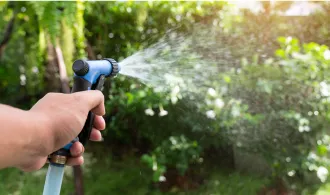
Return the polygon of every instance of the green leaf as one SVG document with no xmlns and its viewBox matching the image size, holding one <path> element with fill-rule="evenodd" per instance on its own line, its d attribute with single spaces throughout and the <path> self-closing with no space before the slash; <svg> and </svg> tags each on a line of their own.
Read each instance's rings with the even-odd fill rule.
<svg viewBox="0 0 330 195">
<path fill-rule="evenodd" d="M 224 76 L 224 80 L 226 83 L 230 83 L 231 82 L 231 78 L 227 75 Z"/>
<path fill-rule="evenodd" d="M 318 154 L 321 156 L 325 156 L 326 155 L 328 151 L 327 152 L 327 147 L 324 145 L 319 145 L 317 148 Z"/>
<path fill-rule="evenodd" d="M 141 157 L 141 161 L 147 164 L 148 166 L 152 168 L 153 163 L 153 159 L 150 155 L 146 154 L 145 154 Z"/>
<path fill-rule="evenodd" d="M 134 95 L 131 93 L 127 92 L 126 94 L 127 98 L 127 104 L 129 105 L 133 102 L 134 98 Z"/>
<path fill-rule="evenodd" d="M 286 37 L 278 37 L 277 41 L 282 44 L 285 44 L 286 42 Z"/>
<path fill-rule="evenodd" d="M 275 51 L 275 55 L 278 57 L 285 58 L 286 56 L 286 54 L 284 50 L 283 49 L 279 49 Z"/>
</svg>

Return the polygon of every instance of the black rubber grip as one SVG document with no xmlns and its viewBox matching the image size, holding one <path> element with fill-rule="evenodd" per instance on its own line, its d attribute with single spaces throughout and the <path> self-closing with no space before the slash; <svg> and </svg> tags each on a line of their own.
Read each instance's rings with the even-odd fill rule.
<svg viewBox="0 0 330 195">
<path fill-rule="evenodd" d="M 73 87 L 71 93 L 77 92 L 79 91 L 83 91 L 90 90 L 92 88 L 92 84 L 88 81 L 80 77 L 76 77 L 78 76 L 74 77 L 74 82 Z"/>
<path fill-rule="evenodd" d="M 91 112 L 89 112 L 87 118 L 87 119 L 82 130 L 79 134 L 78 137 L 80 142 L 85 146 L 90 137 L 90 136 L 93 126 L 95 115 Z"/>
<path fill-rule="evenodd" d="M 94 120 L 94 114 L 90 112 L 89 111 L 86 121 L 82 130 L 78 136 L 80 142 L 84 145 L 86 144 L 89 139 L 92 129 Z M 74 82 L 73 87 L 71 93 L 82 91 L 91 90 L 92 88 L 92 84 L 88 81 L 80 77 L 74 77 Z"/>
</svg>

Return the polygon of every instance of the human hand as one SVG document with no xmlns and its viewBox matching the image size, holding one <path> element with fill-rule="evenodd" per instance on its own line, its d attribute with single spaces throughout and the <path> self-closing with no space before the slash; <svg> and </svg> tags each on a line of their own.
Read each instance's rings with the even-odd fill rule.
<svg viewBox="0 0 330 195">
<path fill-rule="evenodd" d="M 100 131 L 105 128 L 105 122 L 102 116 L 105 114 L 104 97 L 100 91 L 92 90 L 94 91 L 86 91 L 69 94 L 53 93 L 48 94 L 37 102 L 28 112 L 31 119 L 36 121 L 36 128 L 38 129 L 39 137 L 41 136 L 42 140 L 30 140 L 38 142 L 39 148 L 31 149 L 25 153 L 30 155 L 17 167 L 25 171 L 31 171 L 40 169 L 47 162 L 47 156 L 53 152 L 58 150 L 78 136 L 84 125 L 89 111 L 91 111 L 95 114 L 94 125 L 90 136 L 90 140 L 95 141 L 101 141 L 102 137 Z M 79 165 L 83 164 L 83 159 L 82 155 L 84 151 L 83 145 L 79 142 L 75 142 L 70 149 L 71 157 L 67 160 L 67 165 Z"/>
</svg>

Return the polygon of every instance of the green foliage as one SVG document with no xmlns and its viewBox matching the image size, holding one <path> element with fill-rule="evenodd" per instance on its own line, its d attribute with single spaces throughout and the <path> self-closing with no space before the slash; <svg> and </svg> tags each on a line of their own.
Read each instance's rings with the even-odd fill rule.
<svg viewBox="0 0 330 195">
<path fill-rule="evenodd" d="M 279 41 L 281 48 L 276 51 L 277 59 L 268 60 L 265 64 L 250 64 L 243 66 L 235 81 L 230 84 L 231 92 L 231 98 L 235 96 L 241 100 L 242 105 L 246 105 L 246 109 L 241 112 L 240 117 L 228 130 L 231 135 L 229 136 L 239 148 L 252 152 L 256 152 L 263 155 L 273 169 L 275 176 L 287 177 L 291 184 L 293 183 L 292 178 L 299 182 L 310 182 L 307 174 L 314 171 L 322 182 L 326 180 L 328 172 L 329 166 L 327 143 L 329 121 L 328 86 L 328 67 L 330 60 L 327 56 L 329 51 L 327 46 L 314 43 L 300 44 L 297 39 L 280 37 Z M 262 117 L 252 122 L 250 117 L 254 118 L 261 115 Z M 236 127 L 240 127 L 241 131 L 234 133 Z M 294 188 L 302 189 L 301 185 Z"/>
<path fill-rule="evenodd" d="M 1 57 L 0 66 L 0 74 L 1 78 L 0 85 L 1 94 L 4 94 L 4 98 L 1 99 L 2 102 L 18 106 L 27 109 L 41 96 L 46 92 L 44 79 L 47 74 L 46 70 L 47 58 L 47 47 L 51 41 L 56 46 L 58 42 L 62 50 L 67 67 L 68 73 L 72 75 L 71 67 L 72 61 L 77 56 L 75 51 L 78 50 L 81 58 L 81 48 L 82 46 L 84 51 L 84 44 L 80 44 L 84 41 L 84 35 L 81 29 L 81 22 L 76 23 L 76 14 L 79 15 L 81 21 L 82 15 L 81 6 L 76 6 L 82 2 L 19 2 L 11 4 L 12 3 L 5 4 L 1 13 L 3 21 L 1 23 L 2 28 L 1 35 L 5 33 L 6 27 L 9 23 L 10 18 L 14 16 L 14 27 L 9 41 L 5 48 L 4 52 Z M 59 79 L 55 73 L 53 80 Z M 79 29 L 79 38 L 76 34 L 77 29 Z"/>
<path fill-rule="evenodd" d="M 135 51 L 140 50 L 156 41 L 170 30 L 177 29 L 183 32 L 187 32 L 192 28 L 194 23 L 199 22 L 203 22 L 208 23 L 212 22 L 214 18 L 219 17 L 219 11 L 228 3 L 224 2 L 166 2 L 157 1 L 153 2 L 104 2 L 92 3 L 90 2 L 86 4 L 86 13 L 85 17 L 87 32 L 87 38 L 90 44 L 96 47 L 95 53 L 101 57 L 110 55 L 120 61 L 127 56 L 132 55 Z M 95 14 L 96 13 L 102 13 L 102 16 Z"/>
<path fill-rule="evenodd" d="M 167 167 L 173 167 L 180 173 L 178 174 L 184 175 L 186 171 L 191 163 L 196 163 L 200 161 L 200 157 L 201 149 L 196 141 L 190 142 L 184 135 L 179 137 L 171 137 L 167 140 L 163 141 L 152 153 L 151 155 L 146 154 L 142 156 L 141 160 L 147 164 L 153 171 L 154 173 L 153 177 L 153 181 L 157 182 L 165 179 L 164 175 Z"/>
<path fill-rule="evenodd" d="M 61 29 L 61 21 L 64 17 L 68 25 L 72 26 L 74 23 L 75 17 L 76 3 L 70 2 L 29 2 L 34 10 L 38 17 L 38 20 L 42 29 L 44 29 L 48 32 L 53 43 L 54 44 L 56 44 L 56 37 L 59 37 Z"/>
</svg>

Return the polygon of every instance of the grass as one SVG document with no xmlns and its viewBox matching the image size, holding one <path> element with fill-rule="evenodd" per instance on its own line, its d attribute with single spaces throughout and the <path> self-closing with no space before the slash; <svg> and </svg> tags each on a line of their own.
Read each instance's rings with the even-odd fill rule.
<svg viewBox="0 0 330 195">
<path fill-rule="evenodd" d="M 105 194 L 118 195 L 128 194 L 141 195 L 156 195 L 175 194 L 184 195 L 188 194 L 197 195 L 218 195 L 227 194 L 244 195 L 255 194 L 263 186 L 268 182 L 260 178 L 255 177 L 248 175 L 242 175 L 238 173 L 227 174 L 223 172 L 211 170 L 213 173 L 207 182 L 196 191 L 183 192 L 177 189 L 173 188 L 170 192 L 162 193 L 152 187 L 149 182 L 151 177 L 151 172 L 142 165 L 140 164 L 139 159 L 133 158 L 127 158 L 126 160 L 118 162 L 114 161 L 109 158 L 96 161 L 90 158 L 89 158 L 86 165 L 84 167 L 84 175 L 85 195 L 101 195 Z M 31 173 L 25 173 L 13 168 L 2 170 L 0 172 L 0 194 L 24 195 L 37 194 L 41 194 L 43 189 L 46 171 L 47 171 L 46 167 L 38 171 Z M 71 168 L 67 167 L 62 187 L 61 194 L 64 195 L 72 195 L 74 190 L 72 172 Z"/>
<path fill-rule="evenodd" d="M 143 170 L 140 166 L 136 165 L 136 159 L 128 159 L 124 162 L 113 162 L 106 161 L 93 163 L 88 166 L 84 166 L 84 177 L 85 193 L 86 195 L 105 194 L 147 194 L 148 190 L 148 177 L 151 175 L 145 175 Z M 47 168 L 46 165 L 44 169 L 31 173 L 25 173 L 13 168 L 2 170 L 0 172 L 0 194 L 26 195 L 35 194 L 42 194 Z M 66 167 L 66 168 L 61 191 L 61 195 L 71 195 L 74 191 L 72 171 L 71 167 Z"/>
<path fill-rule="evenodd" d="M 236 172 L 229 172 L 212 168 L 208 168 L 207 172 L 212 173 L 205 183 L 196 190 L 192 191 L 184 192 L 176 188 L 172 188 L 170 192 L 163 193 L 151 186 L 150 181 L 152 175 L 151 171 L 141 164 L 139 159 L 131 157 L 127 157 L 124 161 L 115 161 L 110 159 L 110 155 L 104 155 L 101 159 L 99 156 L 97 161 L 86 154 L 86 159 L 84 167 L 84 183 L 86 195 L 124 195 L 174 195 L 172 194 L 181 195 L 255 195 L 263 187 L 269 184 L 269 180 L 250 175 L 243 174 Z M 14 168 L 5 169 L 0 171 L 0 194 L 17 195 L 41 194 L 43 189 L 47 167 L 46 165 L 44 169 L 30 173 L 24 173 Z M 66 167 L 65 174 L 61 191 L 61 195 L 73 195 L 74 189 L 72 171 L 71 167 Z M 330 195 L 330 183 L 325 183 L 314 195 Z"/>
<path fill-rule="evenodd" d="M 263 187 L 269 184 L 269 181 L 259 177 L 219 169 L 219 167 L 213 167 L 205 165 L 202 170 L 210 175 L 201 187 L 197 189 L 186 192 L 180 190 L 176 188 L 172 188 L 169 192 L 165 193 L 161 192 L 150 184 L 152 176 L 151 170 L 141 163 L 139 159 L 130 155 L 126 157 L 121 161 L 112 160 L 110 151 L 99 144 L 91 144 L 87 151 L 93 151 L 93 156 L 89 153 L 84 153 L 85 163 L 83 167 L 85 195 L 138 195 L 228 195 L 254 195 Z M 19 195 L 42 194 L 46 174 L 48 165 L 38 171 L 30 173 L 25 173 L 13 168 L 0 170 L 0 194 Z M 67 166 L 66 168 L 61 191 L 61 195 L 73 195 L 74 190 L 72 168 Z M 324 194 L 316 194 L 319 195 L 326 195 Z"/>
<path fill-rule="evenodd" d="M 211 178 L 210 178 L 208 183 L 200 188 L 195 194 L 204 195 L 225 195 L 223 194 L 232 195 L 247 195 L 251 194 L 252 195 L 257 194 L 257 193 L 263 186 L 267 185 L 269 181 L 261 178 L 255 177 L 250 175 L 246 175 L 235 172 L 230 174 L 226 174 L 222 172 L 215 172 Z"/>
</svg>

